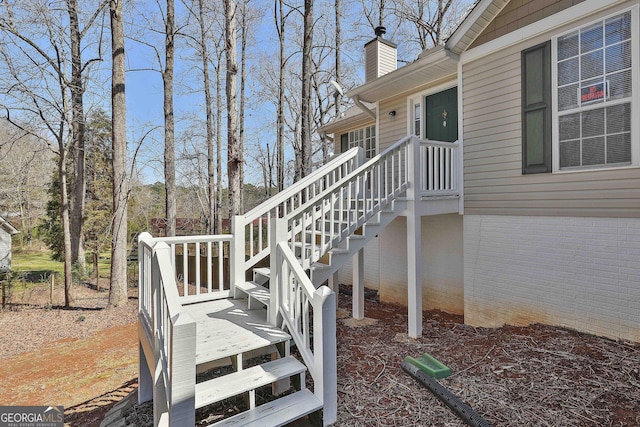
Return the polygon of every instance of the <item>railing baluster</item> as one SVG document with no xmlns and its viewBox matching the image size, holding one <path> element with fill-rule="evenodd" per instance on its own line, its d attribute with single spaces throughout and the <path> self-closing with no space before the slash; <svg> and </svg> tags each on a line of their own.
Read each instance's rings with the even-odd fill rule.
<svg viewBox="0 0 640 427">
<path fill-rule="evenodd" d="M 212 292 L 213 283 L 212 262 L 213 264 L 212 255 L 213 257 L 212 250 L 213 250 L 211 241 L 208 241 L 207 244 L 207 292 L 210 293 Z"/>
<path fill-rule="evenodd" d="M 187 243 L 183 243 L 183 295 L 186 296 L 188 295 L 188 248 Z"/>
<path fill-rule="evenodd" d="M 194 243 L 195 249 L 195 254 L 194 252 L 195 260 L 195 275 L 196 291 L 196 295 L 200 295 L 200 244 L 201 243 L 198 242 Z"/>
</svg>

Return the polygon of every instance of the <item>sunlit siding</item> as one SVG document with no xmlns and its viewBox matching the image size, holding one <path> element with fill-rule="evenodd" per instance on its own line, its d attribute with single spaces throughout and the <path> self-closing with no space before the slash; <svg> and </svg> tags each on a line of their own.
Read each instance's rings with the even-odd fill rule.
<svg viewBox="0 0 640 427">
<path fill-rule="evenodd" d="M 562 28 L 555 33 L 542 35 L 519 45 L 503 49 L 474 61 L 463 64 L 464 164 L 465 196 L 465 214 L 634 217 L 640 217 L 640 169 L 635 168 L 565 173 L 522 174 L 521 105 L 521 50 L 549 40 L 552 36 L 568 29 Z"/>
<path fill-rule="evenodd" d="M 383 101 L 379 105 L 379 150 L 380 152 L 392 145 L 407 135 L 407 104 L 406 97 L 402 97 Z M 389 115 L 390 111 L 395 111 L 395 116 L 391 117 Z"/>
</svg>

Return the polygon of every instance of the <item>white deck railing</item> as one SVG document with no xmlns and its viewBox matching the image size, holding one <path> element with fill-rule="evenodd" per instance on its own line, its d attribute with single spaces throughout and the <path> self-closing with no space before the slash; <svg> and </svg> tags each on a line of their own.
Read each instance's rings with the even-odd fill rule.
<svg viewBox="0 0 640 427">
<path fill-rule="evenodd" d="M 271 292 L 276 294 L 278 311 L 282 319 L 283 325 L 292 337 L 301 356 L 313 379 L 313 392 L 323 402 L 323 425 L 333 424 L 337 418 L 336 305 L 335 293 L 325 286 L 316 289 L 285 242 L 276 245 L 275 257 L 276 273 L 272 280 Z M 286 220 L 278 220 L 277 227 L 286 227 Z"/>
<path fill-rule="evenodd" d="M 152 339 L 151 343 L 141 343 L 142 347 L 153 349 L 153 363 L 140 361 L 141 365 L 147 368 L 153 367 L 154 373 L 139 372 L 141 377 L 151 375 L 154 381 L 140 381 L 140 394 L 146 396 L 153 396 L 154 414 L 154 425 L 159 425 L 161 416 L 166 413 L 165 419 L 169 425 L 195 425 L 196 321 L 183 310 L 176 280 L 175 267 L 175 257 L 170 246 L 163 242 L 153 238 L 146 232 L 139 237 L 140 288 L 139 292 L 140 316 L 143 328 L 150 328 L 141 339 Z M 142 390 L 143 386 L 154 390 Z M 140 359 L 147 357 L 141 352 Z"/>
<path fill-rule="evenodd" d="M 285 217 L 316 198 L 322 192 L 353 172 L 363 162 L 363 149 L 355 147 L 340 155 L 306 177 L 277 194 L 245 214 L 233 217 L 232 234 L 240 237 L 235 248 L 236 252 L 233 261 L 237 263 L 232 266 L 233 281 L 244 280 L 245 273 L 270 254 L 270 224 L 272 220 Z"/>
<path fill-rule="evenodd" d="M 458 161 L 459 142 L 444 142 L 423 140 L 420 141 L 419 188 L 419 193 L 422 197 L 445 196 L 459 195 L 458 176 Z"/>
</svg>

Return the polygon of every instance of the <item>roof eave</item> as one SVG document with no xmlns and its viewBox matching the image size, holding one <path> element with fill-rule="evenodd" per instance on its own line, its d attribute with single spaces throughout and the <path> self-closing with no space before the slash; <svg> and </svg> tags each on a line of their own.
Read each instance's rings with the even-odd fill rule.
<svg viewBox="0 0 640 427">
<path fill-rule="evenodd" d="M 472 9 L 464 20 L 447 40 L 445 44 L 446 49 L 457 55 L 459 55 L 466 50 L 494 19 L 497 15 L 507 4 L 511 0 L 480 0 Z"/>
<path fill-rule="evenodd" d="M 386 98 L 407 92 L 426 83 L 457 73 L 457 67 L 458 57 L 447 50 L 444 47 L 440 46 L 433 49 L 412 63 L 387 74 L 371 82 L 365 84 L 346 93 L 351 98 L 357 97 L 362 101 L 373 103 Z"/>
<path fill-rule="evenodd" d="M 0 217 L 0 227 L 4 228 L 9 234 L 13 235 L 18 233 L 20 232 L 7 221 L 4 218 Z"/>
</svg>

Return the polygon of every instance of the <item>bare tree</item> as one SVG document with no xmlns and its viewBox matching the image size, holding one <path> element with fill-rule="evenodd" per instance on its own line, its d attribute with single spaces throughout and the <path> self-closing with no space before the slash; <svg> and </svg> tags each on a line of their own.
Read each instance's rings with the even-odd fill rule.
<svg viewBox="0 0 640 427">
<path fill-rule="evenodd" d="M 40 139 L 24 133 L 4 120 L 0 120 L 0 212 L 11 213 L 18 213 L 20 222 L 19 228 L 21 232 L 17 237 L 27 244 L 31 239 L 33 229 L 36 225 L 39 218 L 44 216 L 48 197 L 47 190 L 50 185 L 50 176 L 42 171 L 52 170 L 55 166 L 55 161 L 45 142 Z"/>
<path fill-rule="evenodd" d="M 191 3 L 184 2 L 191 15 L 196 19 L 198 26 L 198 36 L 190 37 L 195 43 L 195 49 L 199 56 L 199 60 L 202 66 L 202 83 L 204 91 L 205 103 L 205 135 L 207 151 L 207 161 L 206 168 L 207 172 L 206 187 L 206 206 L 205 219 L 207 232 L 214 235 L 216 231 L 216 201 L 215 160 L 214 147 L 213 98 L 211 92 L 211 80 L 209 68 L 210 61 L 208 45 L 211 37 L 208 30 L 212 26 L 207 14 L 205 0 L 192 0 Z"/>
<path fill-rule="evenodd" d="M 241 165 L 243 161 L 243 155 L 238 138 L 238 113 L 237 90 L 237 77 L 238 71 L 236 47 L 236 39 L 237 35 L 236 24 L 236 19 L 237 5 L 235 0 L 224 0 L 225 16 L 225 41 L 226 63 L 227 129 L 228 160 L 227 163 L 229 202 L 229 215 L 236 215 L 240 213 L 241 205 L 240 193 L 242 184 L 241 179 Z"/>
<path fill-rule="evenodd" d="M 302 101 L 301 122 L 301 148 L 300 171 L 298 175 L 301 179 L 311 173 L 311 130 L 312 116 L 311 107 L 312 51 L 313 41 L 314 9 L 313 0 L 304 0 L 303 36 L 302 63 L 302 88 L 301 97 Z"/>
<path fill-rule="evenodd" d="M 74 162 L 75 169 L 68 175 L 67 165 L 69 157 L 74 158 L 84 143 L 83 128 L 84 115 L 81 98 L 85 90 L 91 63 L 100 59 L 100 48 L 95 52 L 87 51 L 83 54 L 91 58 L 83 63 L 80 56 L 81 45 L 104 7 L 103 1 L 86 16 L 84 28 L 80 30 L 77 5 L 74 0 L 67 0 L 65 9 L 50 9 L 48 3 L 40 1 L 26 2 L 7 1 L 0 3 L 0 30 L 5 36 L 0 59 L 4 67 L 2 78 L 6 85 L 3 90 L 3 105 L 9 121 L 24 131 L 43 139 L 45 134 L 34 126 L 40 123 L 57 143 L 51 147 L 58 157 L 58 172 L 64 240 L 65 280 L 65 305 L 73 304 L 71 271 L 72 257 L 82 255 L 75 244 L 81 242 L 80 237 L 71 244 L 71 207 L 79 212 L 73 215 L 79 218 L 79 230 L 73 229 L 77 236 L 81 234 L 84 193 L 82 183 L 71 206 L 68 188 L 70 181 L 75 185 L 84 181 L 83 154 L 78 154 L 78 161 Z M 70 67 L 71 75 L 67 75 Z"/>
<path fill-rule="evenodd" d="M 164 113 L 165 135 L 164 158 L 164 170 L 166 201 L 166 236 L 174 236 L 176 231 L 176 187 L 175 164 L 175 123 L 173 101 L 173 84 L 175 41 L 175 7 L 174 0 L 166 0 L 165 33 L 165 63 L 164 70 L 162 75 L 164 88 Z"/>
<path fill-rule="evenodd" d="M 101 60 L 100 46 L 98 50 L 98 57 L 91 60 L 85 64 L 82 63 L 81 43 L 87 31 L 106 5 L 105 1 L 101 2 L 89 23 L 81 31 L 78 14 L 78 0 L 66 0 L 69 23 L 69 29 L 71 65 L 71 76 L 69 88 L 71 93 L 71 101 L 72 115 L 71 130 L 73 142 L 73 159 L 74 169 L 70 203 L 71 221 L 71 228 L 73 232 L 71 236 L 71 254 L 72 262 L 77 264 L 83 272 L 85 268 L 85 254 L 83 238 L 86 190 L 85 167 L 86 160 L 85 149 L 85 124 L 84 99 L 85 86 L 83 80 L 83 71 L 91 62 Z"/>
<path fill-rule="evenodd" d="M 125 50 L 122 11 L 122 0 L 110 0 L 110 15 L 112 42 L 112 85 L 111 94 L 112 116 L 113 194 L 113 213 L 111 263 L 111 283 L 109 297 L 109 305 L 115 307 L 126 304 L 128 296 L 127 291 L 127 211 L 129 184 L 126 168 L 127 147 L 126 134 L 125 59 Z"/>
</svg>

